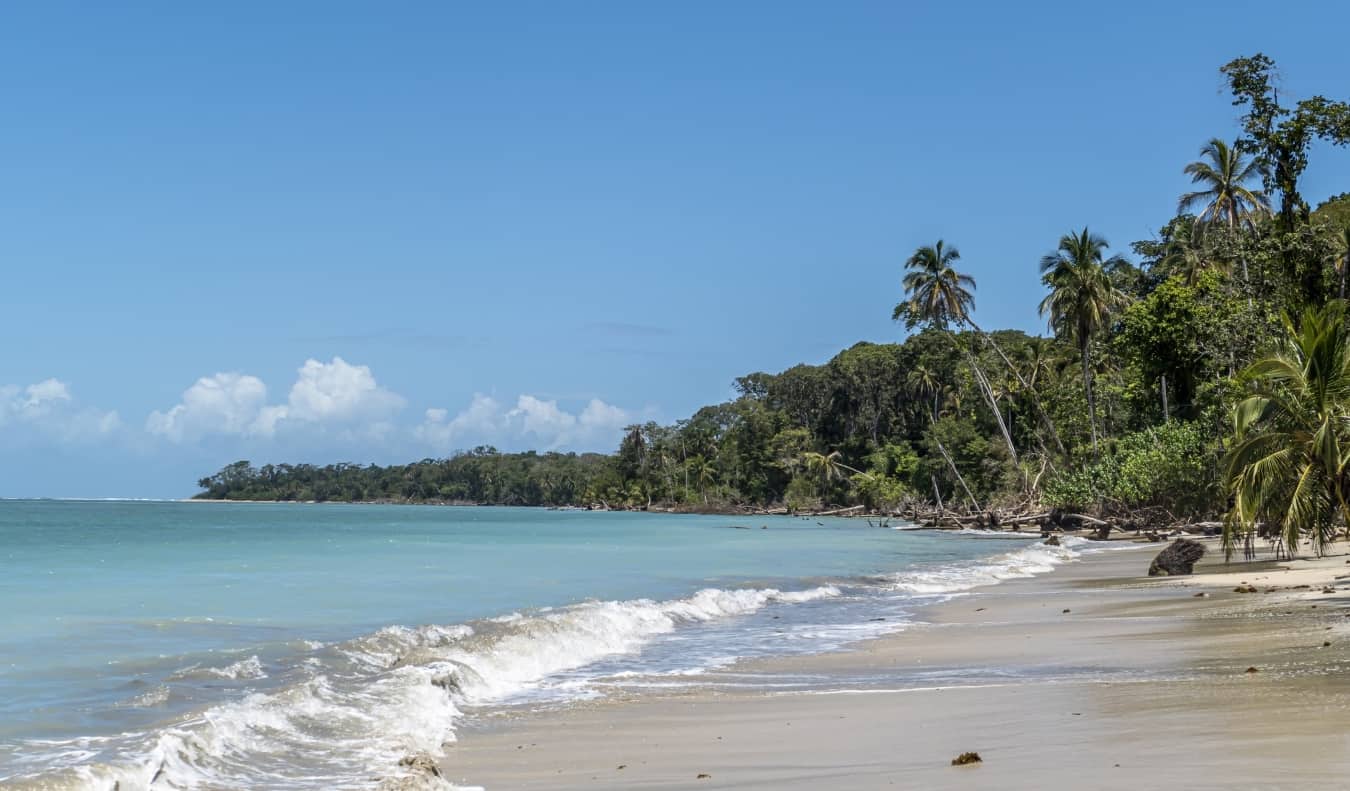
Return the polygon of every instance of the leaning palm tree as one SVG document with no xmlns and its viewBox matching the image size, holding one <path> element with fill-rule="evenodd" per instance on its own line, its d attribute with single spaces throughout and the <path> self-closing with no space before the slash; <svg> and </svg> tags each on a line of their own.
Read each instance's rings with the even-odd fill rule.
<svg viewBox="0 0 1350 791">
<path fill-rule="evenodd" d="M 956 247 L 947 247 L 942 239 L 934 245 L 919 247 L 905 263 L 908 272 L 903 281 L 906 299 L 894 307 L 893 320 L 904 320 L 908 329 L 923 324 L 946 330 L 952 324 L 969 327 L 994 350 L 1031 398 L 1033 407 L 1041 423 L 1062 455 L 1064 448 L 1052 420 L 1042 406 L 1038 395 L 1023 378 L 1017 367 L 989 333 L 983 330 L 973 319 L 975 280 L 954 267 L 961 256 Z M 969 361 L 982 392 L 988 389 L 987 377 L 975 363 L 971 354 Z M 1017 453 L 1009 432 L 1000 418 L 999 423 L 1011 456 L 1016 463 Z M 990 394 L 983 393 L 996 414 L 998 409 Z"/>
<path fill-rule="evenodd" d="M 954 268 L 961 255 L 955 247 L 947 247 L 941 239 L 935 245 L 919 247 L 904 264 L 908 272 L 902 281 L 906 299 L 894 307 L 893 320 L 903 320 L 908 328 L 923 324 L 948 332 L 951 324 L 961 325 L 970 323 L 969 315 L 974 305 L 975 279 Z M 990 407 L 1015 465 L 1018 458 L 1016 449 L 997 404 L 986 376 L 969 348 L 957 342 L 966 356 L 976 382 Z"/>
<path fill-rule="evenodd" d="M 806 471 L 818 479 L 822 496 L 828 493 L 829 486 L 836 481 L 843 479 L 845 471 L 858 475 L 864 475 L 868 474 L 842 462 L 842 454 L 837 449 L 826 454 L 815 452 L 806 452 L 802 458 Z"/>
<path fill-rule="evenodd" d="M 1249 557 L 1258 524 L 1271 526 L 1273 539 L 1282 553 L 1296 556 L 1301 539 L 1308 538 L 1319 556 L 1350 521 L 1347 499 L 1350 491 L 1350 349 L 1345 329 L 1346 303 L 1335 299 L 1322 308 L 1308 308 L 1297 327 L 1286 317 L 1284 337 L 1271 355 L 1252 364 L 1246 374 L 1257 390 L 1234 409 L 1235 436 L 1224 460 L 1225 478 L 1232 504 L 1224 529 L 1224 550 L 1230 557 L 1239 537 Z"/>
<path fill-rule="evenodd" d="M 1255 217 L 1272 214 L 1269 203 L 1263 192 L 1246 186 L 1251 180 L 1262 178 L 1264 167 L 1259 159 L 1245 157 L 1239 147 L 1214 137 L 1200 150 L 1203 159 L 1189 163 L 1183 170 L 1200 189 L 1183 194 L 1178 200 L 1178 213 L 1186 213 L 1197 207 L 1202 207 L 1197 219 L 1202 223 L 1218 222 L 1234 230 L 1241 225 L 1252 226 Z M 1245 257 L 1242 262 L 1244 283 L 1248 277 Z"/>
<path fill-rule="evenodd" d="M 1092 381 L 1091 344 L 1096 335 L 1108 326 L 1114 313 L 1128 302 L 1128 297 L 1115 286 L 1108 274 L 1106 267 L 1117 263 L 1120 257 L 1103 258 L 1108 244 L 1104 238 L 1091 233 L 1085 226 L 1081 232 L 1065 234 L 1060 240 L 1057 251 L 1043 257 L 1040 264 L 1043 283 L 1051 290 L 1038 307 L 1042 316 L 1048 316 L 1050 325 L 1057 336 L 1075 342 L 1080 352 L 1084 388 L 1089 410 L 1093 451 L 1096 456 L 1098 449 L 1097 423 Z"/>
</svg>

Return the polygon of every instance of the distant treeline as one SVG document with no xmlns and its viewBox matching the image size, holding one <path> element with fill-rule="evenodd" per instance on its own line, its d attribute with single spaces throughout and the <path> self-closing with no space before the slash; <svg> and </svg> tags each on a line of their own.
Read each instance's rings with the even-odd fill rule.
<svg viewBox="0 0 1350 791">
<path fill-rule="evenodd" d="M 889 510 L 915 498 L 972 509 L 1063 508 L 1172 522 L 1224 514 L 1231 549 L 1234 526 L 1248 539 L 1257 525 L 1278 526 L 1291 553 L 1302 537 L 1324 538 L 1350 526 L 1350 347 L 1344 298 L 1350 295 L 1350 192 L 1311 206 L 1298 191 L 1314 144 L 1350 145 L 1350 102 L 1315 95 L 1294 103 L 1275 90 L 1276 65 L 1260 53 L 1222 66 L 1240 126 L 1197 144 L 1201 155 L 1158 176 L 1188 175 L 1194 184 L 1149 238 L 1114 247 L 1085 226 L 1046 240 L 1043 256 L 983 262 L 986 267 L 1014 267 L 1044 290 L 1036 308 L 1052 333 L 1047 337 L 982 328 L 974 322 L 976 283 L 949 239 L 921 246 L 897 265 L 894 318 L 912 332 L 902 343 L 858 343 L 825 363 L 739 377 L 734 399 L 703 408 L 675 424 L 629 426 L 614 455 L 502 454 L 483 447 L 446 459 L 393 467 L 233 465 L 201 483 L 204 497 L 279 500 L 467 501 L 490 504 L 721 507 L 780 504 L 799 509 L 854 504 Z"/>
<path fill-rule="evenodd" d="M 268 464 L 257 468 L 247 461 L 234 462 L 211 477 L 198 480 L 198 499 L 290 501 L 393 502 L 427 503 L 454 502 L 500 505 L 555 506 L 588 504 L 606 476 L 614 475 L 612 458 L 601 454 L 550 453 L 500 453 L 493 447 L 480 447 L 447 459 L 427 459 L 404 465 L 379 466 L 344 463 L 321 466 L 305 464 Z"/>
</svg>

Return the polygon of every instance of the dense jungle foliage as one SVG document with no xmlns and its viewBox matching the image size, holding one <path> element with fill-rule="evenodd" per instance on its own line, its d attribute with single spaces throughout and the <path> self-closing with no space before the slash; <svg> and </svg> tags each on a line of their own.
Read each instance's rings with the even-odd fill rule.
<svg viewBox="0 0 1350 791">
<path fill-rule="evenodd" d="M 752 373 L 735 380 L 736 399 L 704 408 L 673 425 L 632 425 L 614 454 L 499 454 L 490 447 L 399 467 L 233 464 L 202 482 L 202 497 L 227 499 L 461 501 L 499 504 L 722 507 L 781 504 L 794 508 L 858 504 L 884 509 L 915 499 L 977 509 L 1038 505 L 1108 513 L 1151 511 L 1174 521 L 1228 513 L 1232 537 L 1249 536 L 1257 525 L 1284 536 L 1323 536 L 1345 521 L 1347 486 L 1339 439 L 1350 434 L 1350 372 L 1337 380 L 1329 371 L 1350 370 L 1342 310 L 1350 251 L 1350 193 L 1331 198 L 1312 209 L 1299 190 L 1317 144 L 1350 145 L 1350 104 L 1314 96 L 1287 107 L 1273 85 L 1275 63 L 1259 54 L 1234 60 L 1220 69 L 1241 114 L 1234 139 L 1219 136 L 1201 146 L 1198 160 L 1177 166 L 1193 179 L 1194 191 L 1179 197 L 1176 217 L 1165 218 L 1155 238 L 1115 247 L 1088 228 L 1069 229 L 1037 263 L 1046 295 L 1039 307 L 1052 336 L 983 329 L 973 322 L 976 287 L 950 239 L 917 249 L 904 263 L 894 318 L 912 332 L 900 343 L 858 343 L 822 365 L 799 365 L 776 374 Z"/>
</svg>

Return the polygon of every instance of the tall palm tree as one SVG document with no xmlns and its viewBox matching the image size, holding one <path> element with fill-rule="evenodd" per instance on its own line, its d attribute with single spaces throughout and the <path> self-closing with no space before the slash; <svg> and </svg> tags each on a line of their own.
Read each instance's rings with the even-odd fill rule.
<svg viewBox="0 0 1350 791">
<path fill-rule="evenodd" d="M 1041 315 L 1048 316 L 1050 325 L 1057 336 L 1076 343 L 1080 352 L 1084 388 L 1088 405 L 1094 456 L 1098 450 L 1097 424 L 1092 379 L 1091 345 L 1095 336 L 1109 325 L 1114 313 L 1128 302 L 1128 297 L 1115 286 L 1105 268 L 1118 262 L 1119 256 L 1105 259 L 1106 240 L 1083 227 L 1083 231 L 1062 236 L 1056 252 L 1045 255 L 1039 264 L 1043 282 L 1051 291 L 1039 305 Z"/>
<path fill-rule="evenodd" d="M 907 273 L 902 281 L 906 297 L 905 301 L 895 306 L 893 320 L 905 320 L 907 327 L 911 329 L 919 324 L 928 324 L 939 329 L 947 329 L 949 324 L 962 324 L 966 322 L 974 304 L 975 279 L 956 270 L 955 264 L 961 257 L 956 247 L 947 247 L 942 239 L 934 245 L 919 247 L 905 263 Z"/>
<path fill-rule="evenodd" d="M 1186 213 L 1198 206 L 1203 206 L 1197 218 L 1202 222 L 1219 222 L 1233 229 L 1243 224 L 1251 224 L 1255 217 L 1272 213 L 1264 192 L 1246 187 L 1247 183 L 1262 176 L 1262 165 L 1258 159 L 1245 157 L 1239 149 L 1215 137 L 1200 150 L 1203 159 L 1189 163 L 1183 170 L 1201 189 L 1183 194 L 1178 202 L 1178 213 Z"/>
<path fill-rule="evenodd" d="M 1276 543 L 1285 554 L 1297 555 L 1300 540 L 1307 536 L 1319 556 L 1341 528 L 1350 523 L 1350 479 L 1350 348 L 1345 331 L 1346 303 L 1335 299 L 1322 308 L 1307 308 L 1298 328 L 1286 317 L 1284 335 L 1274 353 L 1252 364 L 1246 372 L 1257 390 L 1234 409 L 1235 438 L 1224 460 L 1225 478 L 1233 504 L 1224 528 L 1224 550 L 1230 557 L 1239 536 L 1249 556 L 1257 524 L 1264 522 L 1278 528 Z"/>
<path fill-rule="evenodd" d="M 908 329 L 923 323 L 946 330 L 951 324 L 968 327 L 991 346 L 1031 397 L 1034 408 L 1040 421 L 1061 454 L 1064 448 L 1052 421 L 1041 405 L 1038 394 L 1023 379 L 1019 370 L 989 334 L 976 324 L 972 316 L 976 283 L 972 277 L 958 271 L 955 266 L 961 255 L 956 247 L 947 247 L 942 239 L 935 244 L 918 248 L 904 264 L 908 272 L 903 281 L 906 297 L 893 311 L 893 320 L 904 320 Z M 1016 461 L 1017 455 L 1009 433 L 1000 419 L 1000 425 L 1012 458 Z M 987 377 L 976 365 L 973 371 L 983 391 L 987 386 Z M 991 408 L 997 413 L 997 406 L 991 403 Z M 970 356 L 970 361 L 974 367 L 974 357 Z"/>
<path fill-rule="evenodd" d="M 1262 190 L 1249 188 L 1246 184 L 1263 176 L 1263 166 L 1260 159 L 1245 157 L 1237 145 L 1230 145 L 1218 138 L 1212 138 L 1200 151 L 1202 159 L 1187 164 L 1182 172 L 1192 177 L 1192 183 L 1203 188 L 1181 195 L 1178 204 L 1178 213 L 1185 213 L 1198 206 L 1202 207 L 1197 219 L 1202 223 L 1219 222 L 1234 230 L 1241 225 L 1252 225 L 1254 217 L 1272 214 L 1268 200 Z M 1242 262 L 1244 283 L 1249 278 L 1245 258 Z"/>
<path fill-rule="evenodd" d="M 906 299 L 895 306 L 893 320 L 903 320 L 909 329 L 922 323 L 947 332 L 952 324 L 961 325 L 970 323 L 969 315 L 974 306 L 975 279 L 957 270 L 954 265 L 961 257 L 956 247 L 947 247 L 942 239 L 934 245 L 919 247 L 904 264 L 908 272 L 902 281 Z M 1003 436 L 1011 458 L 1016 464 L 1018 455 L 986 376 L 971 351 L 958 342 L 966 356 L 976 382 L 989 405 Z"/>
</svg>

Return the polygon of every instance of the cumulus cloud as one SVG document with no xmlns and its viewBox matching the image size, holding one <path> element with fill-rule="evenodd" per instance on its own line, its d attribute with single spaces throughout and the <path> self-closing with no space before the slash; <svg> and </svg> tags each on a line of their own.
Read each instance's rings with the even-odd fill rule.
<svg viewBox="0 0 1350 791">
<path fill-rule="evenodd" d="M 200 379 L 184 393 L 181 402 L 165 412 L 155 411 L 147 418 L 146 429 L 151 433 L 179 442 L 213 434 L 252 437 L 270 437 L 289 427 L 325 428 L 338 425 L 348 432 L 365 428 L 371 433 L 382 434 L 388 431 L 388 417 L 403 406 L 404 398 L 378 385 L 369 367 L 349 364 L 339 356 L 326 364 L 310 358 L 298 370 L 298 378 L 291 388 L 285 404 L 267 404 L 267 388 L 260 378 L 239 373 L 220 373 Z"/>
<path fill-rule="evenodd" d="M 340 357 L 334 357 L 332 362 L 326 364 L 310 359 L 299 369 L 299 377 L 290 392 L 285 418 L 311 421 L 348 420 L 355 418 L 386 415 L 402 407 L 405 402 L 402 398 L 378 385 L 369 367 L 349 364 Z"/>
<path fill-rule="evenodd" d="M 508 447 L 533 447 L 546 450 L 565 448 L 580 450 L 609 449 L 617 442 L 624 426 L 632 420 L 631 414 L 623 409 L 594 398 L 576 414 L 561 408 L 556 400 L 545 400 L 529 394 L 520 394 L 514 407 L 508 409 L 490 396 L 475 394 L 469 406 L 450 419 L 448 410 L 440 408 L 427 409 L 422 423 L 415 431 L 416 437 L 441 452 L 484 444 L 502 445 Z"/>
<path fill-rule="evenodd" d="M 265 384 L 257 377 L 236 373 L 218 373 L 212 376 L 202 377 L 184 392 L 181 402 L 165 412 L 154 411 L 147 420 L 146 428 L 150 433 L 164 436 L 174 441 L 195 438 L 209 434 L 258 434 L 258 419 L 266 403 L 267 390 Z"/>
<path fill-rule="evenodd" d="M 441 408 L 431 408 L 426 410 L 423 423 L 414 430 L 416 438 L 438 449 L 447 450 L 457 447 L 456 443 L 463 445 L 471 440 L 478 442 L 491 442 L 492 437 L 501 433 L 503 412 L 499 403 L 493 398 L 480 394 L 475 394 L 469 406 L 451 419 L 448 410 Z"/>
<path fill-rule="evenodd" d="M 122 425 L 116 412 L 78 406 L 67 384 L 53 377 L 24 387 L 13 385 L 0 385 L 0 428 L 17 428 L 33 430 L 64 441 L 94 440 L 112 433 Z"/>
</svg>

